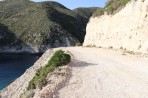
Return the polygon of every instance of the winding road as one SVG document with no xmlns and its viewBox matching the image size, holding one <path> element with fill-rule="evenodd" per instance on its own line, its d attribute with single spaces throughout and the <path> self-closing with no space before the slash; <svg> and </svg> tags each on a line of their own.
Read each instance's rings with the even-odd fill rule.
<svg viewBox="0 0 148 98">
<path fill-rule="evenodd" d="M 60 98 L 148 98 L 148 59 L 147 57 L 143 57 L 136 55 L 131 55 L 129 54 L 123 55 L 121 51 L 115 51 L 106 49 L 92 48 L 75 47 L 67 48 L 67 50 L 71 52 L 73 55 L 75 59 L 74 65 L 72 66 L 71 77 L 64 87 L 58 91 L 57 96 Z"/>
</svg>

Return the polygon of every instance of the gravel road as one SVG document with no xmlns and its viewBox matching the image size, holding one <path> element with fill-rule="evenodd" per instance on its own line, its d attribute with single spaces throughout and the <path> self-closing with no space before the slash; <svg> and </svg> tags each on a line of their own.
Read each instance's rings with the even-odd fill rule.
<svg viewBox="0 0 148 98">
<path fill-rule="evenodd" d="M 65 87 L 64 87 L 58 91 L 57 96 L 60 98 L 148 98 L 148 58 L 128 54 L 126 55 L 122 55 L 122 52 L 104 49 L 90 48 L 75 47 L 73 48 L 66 48 L 74 55 L 75 59 L 75 63 L 72 68 L 72 72 L 71 73 L 72 75 L 70 79 L 65 85 Z"/>
</svg>

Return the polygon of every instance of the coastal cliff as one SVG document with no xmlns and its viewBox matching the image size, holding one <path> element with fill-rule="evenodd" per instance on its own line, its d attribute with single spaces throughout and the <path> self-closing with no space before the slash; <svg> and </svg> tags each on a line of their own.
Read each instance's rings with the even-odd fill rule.
<svg viewBox="0 0 148 98">
<path fill-rule="evenodd" d="M 83 45 L 86 46 L 92 46 L 108 48 L 121 49 L 123 49 L 129 51 L 139 52 L 144 53 L 148 53 L 148 31 L 147 33 L 148 27 L 148 1 L 146 0 L 140 0 L 134 1 L 136 0 L 131 0 L 123 9 L 114 15 L 108 15 L 106 14 L 99 17 L 91 17 L 89 23 L 87 24 L 85 40 Z"/>
</svg>

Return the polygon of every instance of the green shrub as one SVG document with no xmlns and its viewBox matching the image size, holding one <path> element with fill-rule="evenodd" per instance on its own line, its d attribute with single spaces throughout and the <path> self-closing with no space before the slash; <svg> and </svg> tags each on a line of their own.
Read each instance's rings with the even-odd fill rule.
<svg viewBox="0 0 148 98">
<path fill-rule="evenodd" d="M 119 3 L 122 5 L 126 5 L 130 0 L 119 0 Z"/>
<path fill-rule="evenodd" d="M 142 0 L 143 3 L 145 0 Z"/>
<path fill-rule="evenodd" d="M 121 10 L 122 8 L 123 7 L 129 2 L 132 0 L 108 0 L 108 2 L 106 2 L 104 9 L 110 14 L 112 14 L 118 10 Z"/>
<path fill-rule="evenodd" d="M 71 58 L 69 54 L 64 53 L 64 51 L 60 50 L 59 50 L 54 53 L 54 54 L 51 58 L 47 65 L 48 66 L 52 66 L 56 67 L 64 65 L 69 63 L 71 59 Z"/>
<path fill-rule="evenodd" d="M 28 90 L 35 89 L 38 87 L 39 88 L 41 88 L 47 84 L 47 82 L 46 78 L 49 73 L 54 71 L 57 67 L 65 65 L 69 63 L 71 59 L 70 55 L 65 53 L 65 52 L 61 50 L 57 50 L 59 51 L 56 51 L 48 62 L 49 63 L 42 68 L 37 71 L 35 76 L 33 78 L 29 83 L 27 90 L 28 88 Z"/>
<path fill-rule="evenodd" d="M 113 49 L 113 46 L 109 46 L 109 49 Z"/>
<path fill-rule="evenodd" d="M 105 9 L 107 9 L 109 13 L 114 13 L 112 12 L 116 9 L 112 6 L 109 6 Z"/>
<path fill-rule="evenodd" d="M 86 47 L 91 47 L 91 45 L 86 45 Z"/>
<path fill-rule="evenodd" d="M 82 44 L 80 43 L 76 43 L 76 46 L 82 46 Z"/>
<path fill-rule="evenodd" d="M 95 12 L 94 12 L 92 16 L 95 17 L 96 17 L 100 16 L 104 14 L 104 10 L 103 9 L 99 9 Z"/>
<path fill-rule="evenodd" d="M 106 12 L 109 14 L 114 14 L 123 8 L 127 3 L 131 1 L 132 0 L 108 0 L 106 3 L 104 8 L 100 9 L 98 9 L 95 13 L 94 11 L 93 17 L 97 17 L 103 15 L 105 11 Z"/>
</svg>

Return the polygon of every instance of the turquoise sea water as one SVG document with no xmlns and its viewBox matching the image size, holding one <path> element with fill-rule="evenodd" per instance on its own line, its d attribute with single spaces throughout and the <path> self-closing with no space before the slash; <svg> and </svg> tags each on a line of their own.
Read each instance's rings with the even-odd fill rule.
<svg viewBox="0 0 148 98">
<path fill-rule="evenodd" d="M 36 60 L 40 57 L 40 55 L 36 55 L 24 54 L 0 54 L 0 90 L 2 90 L 4 88 L 10 83 L 23 74 L 26 70 L 28 68 L 33 65 Z"/>
</svg>

